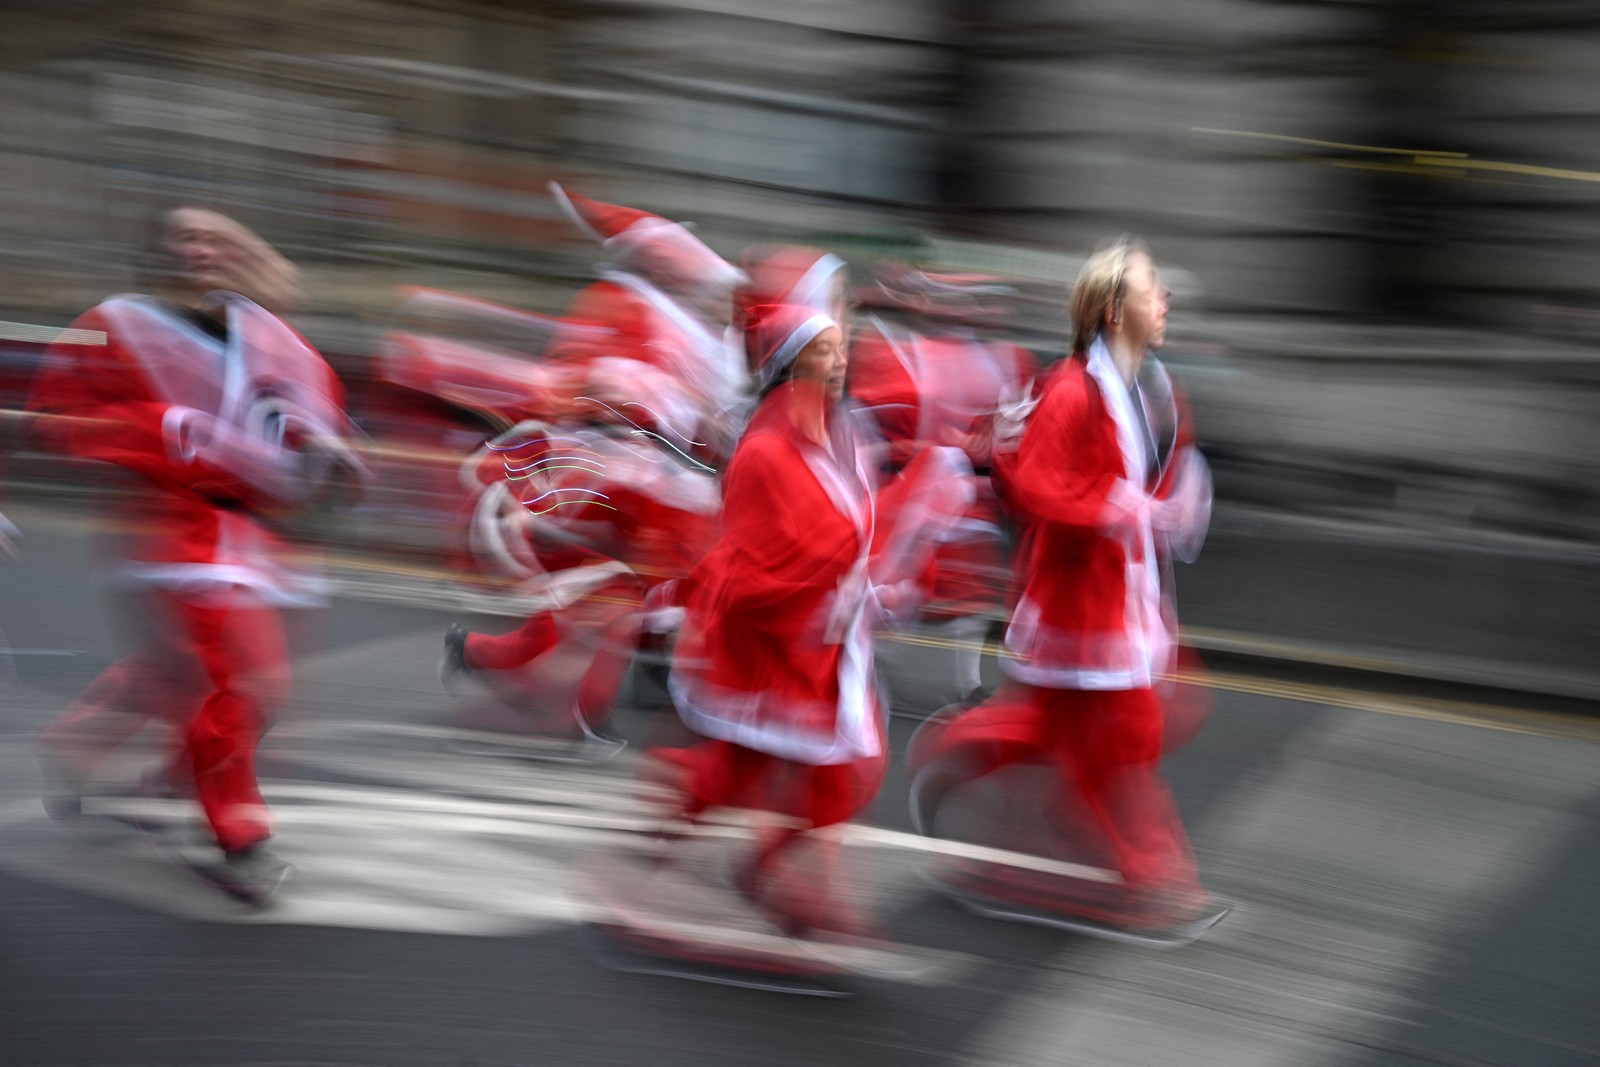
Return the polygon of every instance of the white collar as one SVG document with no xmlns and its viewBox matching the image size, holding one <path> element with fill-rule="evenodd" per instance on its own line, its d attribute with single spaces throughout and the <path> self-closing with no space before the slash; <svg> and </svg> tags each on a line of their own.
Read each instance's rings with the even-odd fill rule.
<svg viewBox="0 0 1600 1067">
<path fill-rule="evenodd" d="M 1103 337 L 1096 337 L 1087 354 L 1087 371 L 1097 382 L 1116 427 L 1116 434 L 1125 467 L 1124 476 L 1138 485 L 1145 485 L 1143 472 L 1149 469 L 1150 459 L 1140 423 L 1132 405 L 1138 401 L 1122 377 Z"/>
</svg>

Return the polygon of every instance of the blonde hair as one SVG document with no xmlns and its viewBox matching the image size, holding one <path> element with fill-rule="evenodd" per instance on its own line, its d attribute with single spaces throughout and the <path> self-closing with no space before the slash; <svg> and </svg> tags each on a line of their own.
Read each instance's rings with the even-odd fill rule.
<svg viewBox="0 0 1600 1067">
<path fill-rule="evenodd" d="M 1084 262 L 1077 277 L 1070 298 L 1070 312 L 1072 324 L 1072 354 L 1084 353 L 1103 331 L 1106 312 L 1121 304 L 1126 290 L 1126 274 L 1129 258 L 1136 254 L 1150 255 L 1144 242 L 1130 235 L 1121 235 L 1100 243 Z"/>
</svg>

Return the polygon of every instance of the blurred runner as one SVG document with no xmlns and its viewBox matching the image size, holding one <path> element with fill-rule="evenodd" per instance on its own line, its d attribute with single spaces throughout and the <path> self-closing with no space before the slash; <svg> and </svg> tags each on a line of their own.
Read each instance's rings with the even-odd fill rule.
<svg viewBox="0 0 1600 1067">
<path fill-rule="evenodd" d="M 517 589 L 540 602 L 521 627 L 499 634 L 471 632 L 455 624 L 446 633 L 440 679 L 447 684 L 462 674 L 484 683 L 517 718 L 517 725 L 538 736 L 573 743 L 545 754 L 546 758 L 593 759 L 613 754 L 620 742 L 602 735 L 624 679 L 642 644 L 653 655 L 663 648 L 679 617 L 678 582 L 699 560 L 714 536 L 719 500 L 713 472 L 666 447 L 654 435 L 626 435 L 614 426 L 563 427 L 528 421 L 489 442 L 478 464 L 484 484 L 471 520 L 470 545 L 487 570 L 518 581 Z"/>
<path fill-rule="evenodd" d="M 474 478 L 481 483 L 470 523 L 474 552 L 502 575 L 546 586 L 581 577 L 575 570 L 620 562 L 626 572 L 571 612 L 534 611 L 520 628 L 503 634 L 472 633 L 457 624 L 446 631 L 441 678 L 472 675 L 486 682 L 511 704 L 531 704 L 556 692 L 557 718 L 604 751 L 608 741 L 597 735 L 637 648 L 660 655 L 680 611 L 674 586 L 706 549 L 718 504 L 711 464 L 726 455 L 732 415 L 746 375 L 731 362 L 726 330 L 732 286 L 744 276 L 677 223 L 637 210 L 589 200 L 552 183 L 551 191 L 576 224 L 600 241 L 611 261 L 602 268 L 601 279 L 576 297 L 545 355 L 545 381 L 567 383 L 571 392 L 543 418 L 517 427 L 490 443 Z M 545 659 L 565 637 L 569 648 L 587 645 L 592 657 L 570 700 L 542 674 Z M 632 611 L 596 612 L 601 599 L 632 601 Z"/>
<path fill-rule="evenodd" d="M 347 447 L 341 387 L 322 357 L 276 314 L 300 300 L 296 269 L 255 234 L 233 220 L 209 210 L 184 207 L 165 216 L 159 240 L 168 268 L 157 296 L 115 296 L 80 317 L 72 328 L 104 339 L 53 345 L 37 377 L 30 406 L 53 444 L 74 455 L 119 466 L 144 482 L 124 495 L 117 510 L 125 520 L 114 584 L 140 648 L 105 671 L 39 739 L 39 752 L 52 777 L 45 806 L 57 816 L 76 814 L 86 782 L 112 750 L 154 719 L 168 722 L 179 738 L 159 786 L 197 797 L 221 858 L 197 862 L 198 870 L 235 897 L 264 902 L 291 869 L 264 847 L 271 831 L 253 767 L 257 744 L 289 693 L 289 668 L 279 608 L 316 602 L 314 578 L 288 564 L 276 521 L 318 504 L 321 491 L 362 464 Z"/>
<path fill-rule="evenodd" d="M 886 764 L 884 716 L 874 680 L 871 641 L 876 602 L 869 566 L 874 522 L 870 475 L 858 456 L 853 421 L 841 404 L 847 359 L 841 332 L 830 316 L 805 306 L 767 306 L 748 309 L 747 341 L 761 399 L 725 476 L 722 535 L 694 574 L 670 685 L 681 719 L 706 741 L 692 748 L 656 750 L 660 772 L 671 784 L 671 818 L 652 868 L 613 870 L 596 888 L 605 928 L 628 945 L 668 957 L 759 971 L 807 970 L 806 960 L 773 947 L 760 951 L 727 942 L 729 915 L 689 933 L 690 891 L 667 872 L 691 861 L 687 831 L 716 809 L 745 808 L 765 813 L 752 854 L 732 860 L 731 883 L 746 903 L 792 939 L 860 940 L 869 929 L 839 877 L 836 827 L 858 814 L 878 792 Z"/>
<path fill-rule="evenodd" d="M 948 532 L 919 576 L 923 621 L 935 625 L 950 644 L 955 700 L 969 706 L 982 698 L 981 651 L 993 617 L 1003 608 L 1007 573 L 1007 534 L 1002 512 L 991 485 L 994 425 L 1004 412 L 1032 397 L 1037 367 L 1033 355 L 1020 346 L 984 336 L 978 330 L 1003 322 L 1015 292 L 995 277 L 936 273 L 893 267 L 863 292 L 863 299 L 880 311 L 870 315 L 852 345 L 849 393 L 873 419 L 886 443 L 888 471 L 903 471 L 930 448 L 959 447 L 969 461 L 972 503 L 962 522 Z M 891 519 L 902 505 L 901 495 L 891 486 L 879 500 L 880 515 Z"/>
<path fill-rule="evenodd" d="M 1168 301 L 1148 252 L 1138 243 L 1118 239 L 1087 259 L 1072 294 L 1073 355 L 1052 374 L 1008 471 L 1006 496 L 1019 511 L 1027 532 L 1017 562 L 1021 593 L 1007 635 L 1009 685 L 990 701 L 918 736 L 912 750 L 913 772 L 937 779 L 942 793 L 1021 760 L 1043 758 L 1059 777 L 1057 827 L 1079 827 L 1085 856 L 1113 865 L 1112 877 L 1046 877 L 997 865 L 971 865 L 955 886 L 996 914 L 1050 921 L 1095 933 L 1178 940 L 1194 936 L 1224 915 L 1201 888 L 1186 834 L 1159 772 L 1166 713 L 1158 688 L 1174 670 L 1177 641 L 1168 559 L 1193 560 L 1204 537 L 1210 509 L 1211 482 L 1167 373 L 1148 352 L 1164 341 Z M 926 788 L 918 801 L 932 804 Z"/>
</svg>

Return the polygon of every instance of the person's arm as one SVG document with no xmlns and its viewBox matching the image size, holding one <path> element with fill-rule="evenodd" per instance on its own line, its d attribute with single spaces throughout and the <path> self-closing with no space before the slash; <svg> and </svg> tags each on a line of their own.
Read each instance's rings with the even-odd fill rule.
<svg viewBox="0 0 1600 1067">
<path fill-rule="evenodd" d="M 1193 562 L 1198 556 L 1208 530 L 1213 497 L 1213 484 L 1209 467 L 1197 446 L 1187 405 L 1181 393 L 1174 388 L 1172 394 L 1177 428 L 1173 456 L 1153 496 L 1152 521 L 1157 532 L 1163 537 L 1168 551 L 1181 562 Z"/>
<path fill-rule="evenodd" d="M 1014 467 L 1009 477 L 1012 503 L 1033 519 L 1061 526 L 1106 532 L 1141 523 L 1149 508 L 1148 494 L 1125 478 L 1120 464 L 1093 466 L 1089 461 L 1098 419 L 1108 416 L 1090 400 L 1089 384 L 1083 375 L 1057 374 L 1030 420 L 1017 451 Z"/>
</svg>

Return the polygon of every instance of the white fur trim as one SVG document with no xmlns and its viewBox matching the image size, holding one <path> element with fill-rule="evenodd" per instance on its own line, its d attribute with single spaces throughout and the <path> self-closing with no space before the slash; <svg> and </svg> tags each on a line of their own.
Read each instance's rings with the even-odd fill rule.
<svg viewBox="0 0 1600 1067">
<path fill-rule="evenodd" d="M 823 298 L 828 284 L 835 275 L 845 267 L 844 260 L 831 253 L 825 253 L 812 264 L 789 291 L 787 302 L 811 308 L 816 311 L 831 314 L 833 310 Z"/>
<path fill-rule="evenodd" d="M 790 366 L 804 348 L 828 328 L 836 328 L 837 324 L 825 313 L 817 312 L 803 322 L 781 343 L 771 357 L 760 369 L 760 385 L 764 389 L 772 385 L 780 374 Z"/>
<path fill-rule="evenodd" d="M 604 243 L 607 238 L 592 226 L 577 209 L 564 189 L 558 182 L 552 180 L 547 183 L 547 188 L 558 206 L 567 217 L 585 233 L 597 241 Z"/>
</svg>

